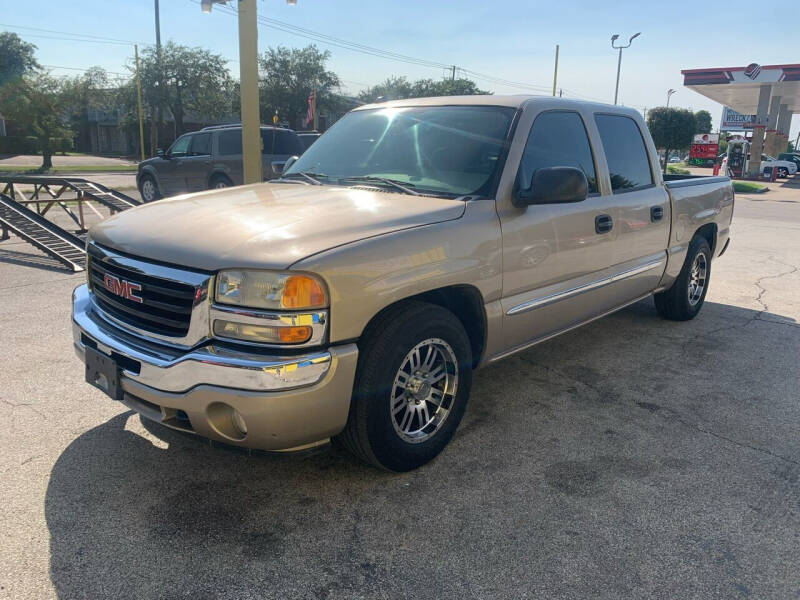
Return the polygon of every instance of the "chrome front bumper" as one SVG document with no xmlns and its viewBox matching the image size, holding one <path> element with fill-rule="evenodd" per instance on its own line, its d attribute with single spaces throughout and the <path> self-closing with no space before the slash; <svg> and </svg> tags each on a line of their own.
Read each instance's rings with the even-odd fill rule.
<svg viewBox="0 0 800 600">
<path fill-rule="evenodd" d="M 73 335 L 76 354 L 84 363 L 87 346 L 113 357 L 119 369 L 124 404 L 147 418 L 171 427 L 234 445 L 265 450 L 292 450 L 316 444 L 340 432 L 347 421 L 359 350 L 355 344 L 346 344 L 304 354 L 279 356 L 236 350 L 231 346 L 212 342 L 189 350 L 173 348 L 137 337 L 103 320 L 94 309 L 87 286 L 82 284 L 73 293 Z M 234 427 L 231 418 L 235 414 L 245 422 L 246 430 Z"/>
<path fill-rule="evenodd" d="M 83 360 L 87 344 L 108 355 L 116 354 L 130 360 L 118 361 L 123 369 L 123 377 L 156 389 L 169 392 L 183 392 L 204 384 L 253 391 L 285 390 L 312 385 L 320 381 L 330 369 L 332 357 L 328 349 L 296 356 L 277 356 L 243 352 L 211 344 L 185 351 L 146 341 L 109 324 L 94 311 L 88 288 L 84 283 L 73 291 L 73 337 L 76 354 Z M 137 364 L 138 368 L 125 368 L 126 364 Z"/>
</svg>

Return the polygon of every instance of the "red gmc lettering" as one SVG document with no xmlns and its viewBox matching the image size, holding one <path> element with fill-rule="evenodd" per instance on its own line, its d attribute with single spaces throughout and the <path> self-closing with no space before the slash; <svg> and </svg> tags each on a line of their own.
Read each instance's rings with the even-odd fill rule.
<svg viewBox="0 0 800 600">
<path fill-rule="evenodd" d="M 142 303 L 143 299 L 134 293 L 142 290 L 141 285 L 123 280 L 108 274 L 104 274 L 104 287 L 109 291 L 114 294 L 135 302 Z"/>
</svg>

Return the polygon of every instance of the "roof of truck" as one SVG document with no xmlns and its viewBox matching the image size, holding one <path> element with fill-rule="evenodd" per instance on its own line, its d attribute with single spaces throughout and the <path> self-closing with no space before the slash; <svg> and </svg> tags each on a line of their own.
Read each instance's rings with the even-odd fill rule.
<svg viewBox="0 0 800 600">
<path fill-rule="evenodd" d="M 473 95 L 415 98 L 392 100 L 376 103 L 363 105 L 352 110 L 355 111 L 369 109 L 392 107 L 468 105 L 499 106 L 517 108 L 532 100 L 540 100 L 570 106 L 580 105 L 585 106 L 590 105 L 595 108 L 612 108 L 620 112 L 627 112 L 631 110 L 625 107 L 568 98 L 555 98 L 551 96 L 522 94 L 514 95 Z"/>
</svg>

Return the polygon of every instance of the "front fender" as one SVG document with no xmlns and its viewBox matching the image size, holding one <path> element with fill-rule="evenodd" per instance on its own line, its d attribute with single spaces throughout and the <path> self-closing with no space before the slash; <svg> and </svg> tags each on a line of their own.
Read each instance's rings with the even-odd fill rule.
<svg viewBox="0 0 800 600">
<path fill-rule="evenodd" d="M 502 287 L 502 250 L 500 226 L 493 199 L 468 202 L 463 216 L 458 219 L 394 232 L 343 245 L 299 261 L 290 268 L 316 273 L 324 279 L 330 292 L 330 341 L 335 343 L 359 338 L 372 317 L 385 308 L 401 300 L 440 288 L 459 285 L 469 285 L 477 288 L 486 304 L 499 299 Z"/>
</svg>

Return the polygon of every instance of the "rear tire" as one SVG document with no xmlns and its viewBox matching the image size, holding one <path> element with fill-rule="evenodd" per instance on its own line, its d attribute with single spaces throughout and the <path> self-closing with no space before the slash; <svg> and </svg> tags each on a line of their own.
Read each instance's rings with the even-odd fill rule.
<svg viewBox="0 0 800 600">
<path fill-rule="evenodd" d="M 234 186 L 233 183 L 227 176 L 223 175 L 216 175 L 211 178 L 209 185 L 209 189 L 222 189 Z"/>
<path fill-rule="evenodd" d="M 470 341 L 460 321 L 449 311 L 439 306 L 417 301 L 407 301 L 385 311 L 370 327 L 359 343 L 359 361 L 348 421 L 344 430 L 336 438 L 347 450 L 368 463 L 393 471 L 409 471 L 426 463 L 438 455 L 451 439 L 465 411 L 472 381 L 472 355 Z"/>
<path fill-rule="evenodd" d="M 660 316 L 666 319 L 680 321 L 691 320 L 699 313 L 703 305 L 708 289 L 711 271 L 711 250 L 707 241 L 703 236 L 695 235 L 690 242 L 685 261 L 681 271 L 671 287 L 667 290 L 654 295 L 655 306 Z"/>
</svg>

